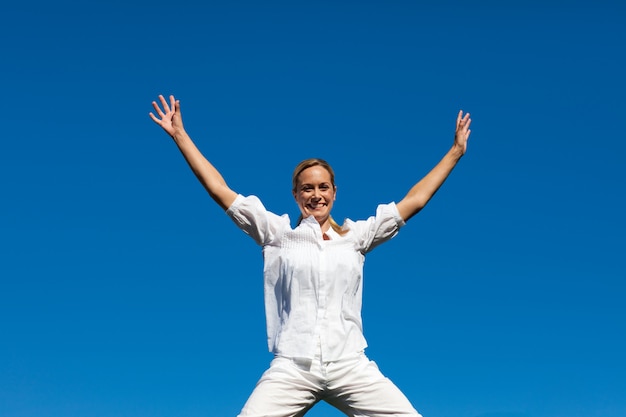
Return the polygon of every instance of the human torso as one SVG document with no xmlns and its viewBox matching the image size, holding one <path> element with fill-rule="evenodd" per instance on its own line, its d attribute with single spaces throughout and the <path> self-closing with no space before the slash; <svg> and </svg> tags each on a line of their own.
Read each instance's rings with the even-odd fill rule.
<svg viewBox="0 0 626 417">
<path fill-rule="evenodd" d="M 317 346 L 321 346 L 322 356 L 327 360 L 335 360 L 357 354 L 367 346 L 362 329 L 361 314 L 364 254 L 371 249 L 394 236 L 403 223 L 393 203 L 379 206 L 375 216 L 359 222 L 346 221 L 347 233 L 340 235 L 330 230 L 326 233 L 330 239 L 325 241 L 319 225 L 313 217 L 306 218 L 297 227 L 292 228 L 286 215 L 278 216 L 266 210 L 257 198 L 239 196 L 227 212 L 239 227 L 263 247 L 264 263 L 264 288 L 268 343 L 269 350 L 278 355 L 290 357 L 312 358 Z"/>
</svg>

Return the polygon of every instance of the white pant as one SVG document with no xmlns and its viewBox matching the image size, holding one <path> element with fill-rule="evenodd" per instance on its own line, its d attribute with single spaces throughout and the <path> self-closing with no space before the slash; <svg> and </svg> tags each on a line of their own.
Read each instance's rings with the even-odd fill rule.
<svg viewBox="0 0 626 417">
<path fill-rule="evenodd" d="M 283 357 L 277 357 L 271 362 L 270 367 L 262 376 L 238 417 L 301 417 L 320 400 L 324 400 L 347 415 L 353 417 L 406 416 L 421 417 L 401 391 L 387 378 L 379 370 L 376 364 L 362 353 L 354 357 L 333 362 L 322 362 L 318 354 L 313 360 L 290 359 Z"/>
</svg>

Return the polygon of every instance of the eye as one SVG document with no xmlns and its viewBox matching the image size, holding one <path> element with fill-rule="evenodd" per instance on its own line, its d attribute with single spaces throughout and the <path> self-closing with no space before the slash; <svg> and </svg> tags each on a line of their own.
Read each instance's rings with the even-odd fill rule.
<svg viewBox="0 0 626 417">
<path fill-rule="evenodd" d="M 326 191 L 330 189 L 330 185 L 328 184 L 321 184 L 320 187 L 320 189 Z"/>
<path fill-rule="evenodd" d="M 301 191 L 306 192 L 312 191 L 313 187 L 309 185 L 304 185 L 303 187 L 302 185 Z"/>
</svg>

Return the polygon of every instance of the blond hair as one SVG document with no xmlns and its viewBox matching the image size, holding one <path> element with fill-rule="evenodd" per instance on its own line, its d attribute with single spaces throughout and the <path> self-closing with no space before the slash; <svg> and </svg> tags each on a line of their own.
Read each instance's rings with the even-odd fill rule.
<svg viewBox="0 0 626 417">
<path fill-rule="evenodd" d="M 294 170 L 292 177 L 292 190 L 295 194 L 297 191 L 297 186 L 299 177 L 302 172 L 307 169 L 314 166 L 319 166 L 325 169 L 330 175 L 331 184 L 334 190 L 336 189 L 334 172 L 329 163 L 322 159 L 318 158 L 309 158 L 299 163 Z M 330 215 L 329 217 L 329 222 L 333 230 L 340 235 L 347 234 L 348 230 L 339 225 Z M 300 215 L 297 224 L 300 224 L 304 216 Z"/>
</svg>

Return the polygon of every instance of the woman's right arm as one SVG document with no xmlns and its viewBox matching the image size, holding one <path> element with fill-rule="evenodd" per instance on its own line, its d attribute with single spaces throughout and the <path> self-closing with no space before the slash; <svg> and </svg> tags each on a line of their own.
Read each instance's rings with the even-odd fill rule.
<svg viewBox="0 0 626 417">
<path fill-rule="evenodd" d="M 170 101 L 169 105 L 164 97 L 160 94 L 159 98 L 162 108 L 154 100 L 152 103 L 157 115 L 156 117 L 151 111 L 149 115 L 155 123 L 162 127 L 172 138 L 183 155 L 193 172 L 215 202 L 225 210 L 232 204 L 237 196 L 237 193 L 230 189 L 222 176 L 219 172 L 201 153 L 183 127 L 179 100 L 175 100 L 173 95 L 169 96 Z"/>
</svg>

